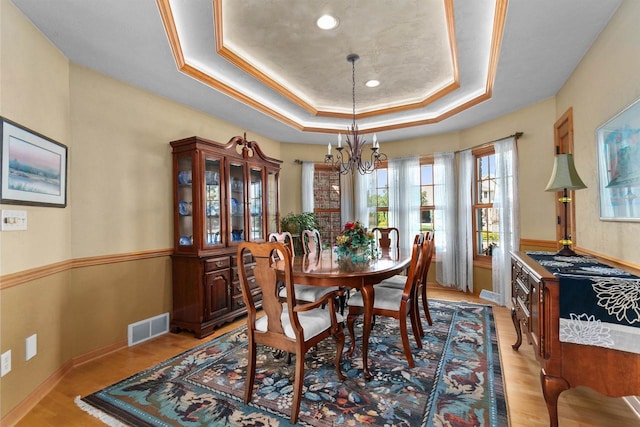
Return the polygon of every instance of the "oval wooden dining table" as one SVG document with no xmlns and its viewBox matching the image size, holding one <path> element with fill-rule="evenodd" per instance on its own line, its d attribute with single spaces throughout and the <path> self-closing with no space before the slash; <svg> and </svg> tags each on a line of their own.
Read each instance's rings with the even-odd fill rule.
<svg viewBox="0 0 640 427">
<path fill-rule="evenodd" d="M 405 270 L 409 266 L 411 254 L 410 250 L 395 250 L 387 251 L 369 263 L 355 263 L 339 261 L 333 250 L 329 249 L 323 251 L 318 255 L 313 254 L 293 257 L 293 275 L 294 283 L 321 286 L 339 286 L 358 290 L 362 293 L 364 304 L 364 320 L 362 346 L 363 370 L 365 379 L 371 379 L 372 375 L 368 368 L 368 346 L 372 322 L 372 313 L 374 298 L 374 285 Z"/>
</svg>

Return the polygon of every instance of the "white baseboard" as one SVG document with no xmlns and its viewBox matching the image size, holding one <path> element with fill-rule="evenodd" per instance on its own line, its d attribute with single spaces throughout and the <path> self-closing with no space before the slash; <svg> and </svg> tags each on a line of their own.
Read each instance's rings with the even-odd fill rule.
<svg viewBox="0 0 640 427">
<path fill-rule="evenodd" d="M 638 417 L 639 419 L 640 417 L 640 396 L 628 396 L 623 398 L 627 404 L 628 404 Z"/>
</svg>

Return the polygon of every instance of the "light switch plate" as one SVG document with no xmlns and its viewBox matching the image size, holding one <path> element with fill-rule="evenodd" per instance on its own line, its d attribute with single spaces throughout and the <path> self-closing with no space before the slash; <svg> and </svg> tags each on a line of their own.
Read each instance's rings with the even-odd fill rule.
<svg viewBox="0 0 640 427">
<path fill-rule="evenodd" d="M 11 371 L 11 350 L 7 350 L 6 352 L 1 355 L 0 372 L 0 376 L 3 376 L 7 374 Z"/>
<path fill-rule="evenodd" d="M 21 210 L 7 210 L 3 209 L 0 216 L 1 226 L 2 231 L 12 231 L 27 230 L 27 211 Z"/>
<path fill-rule="evenodd" d="M 37 334 L 34 334 L 27 338 L 26 337 L 25 356 L 25 360 L 29 360 L 34 357 L 37 353 Z"/>
</svg>

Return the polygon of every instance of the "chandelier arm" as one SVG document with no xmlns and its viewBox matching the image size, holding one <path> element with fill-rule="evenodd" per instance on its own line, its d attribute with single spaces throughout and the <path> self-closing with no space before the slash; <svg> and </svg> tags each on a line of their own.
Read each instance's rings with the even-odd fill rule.
<svg viewBox="0 0 640 427">
<path fill-rule="evenodd" d="M 375 134 L 371 148 L 372 152 L 369 160 L 363 159 L 362 154 L 363 149 L 367 142 L 364 138 L 360 138 L 359 131 L 356 121 L 355 87 L 356 83 L 355 76 L 355 63 L 360 57 L 356 54 L 351 54 L 347 56 L 347 60 L 352 63 L 352 124 L 350 128 L 347 128 L 346 137 L 346 147 L 340 146 L 336 147 L 337 152 L 335 156 L 331 154 L 330 150 L 325 156 L 325 163 L 329 163 L 342 174 L 353 173 L 357 170 L 361 174 L 369 174 L 374 172 L 378 168 L 382 166 L 382 162 L 387 161 L 387 156 L 379 151 Z"/>
</svg>

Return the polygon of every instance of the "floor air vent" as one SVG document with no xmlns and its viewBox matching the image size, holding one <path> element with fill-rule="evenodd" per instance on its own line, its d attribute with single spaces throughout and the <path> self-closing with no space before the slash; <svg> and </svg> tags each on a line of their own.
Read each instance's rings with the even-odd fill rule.
<svg viewBox="0 0 640 427">
<path fill-rule="evenodd" d="M 169 328 L 169 313 L 166 313 L 147 319 L 128 325 L 128 345 L 132 346 L 168 332 Z"/>
<path fill-rule="evenodd" d="M 486 300 L 493 302 L 498 305 L 501 305 L 501 298 L 500 294 L 490 291 L 483 289 L 480 294 L 479 297 Z"/>
</svg>

